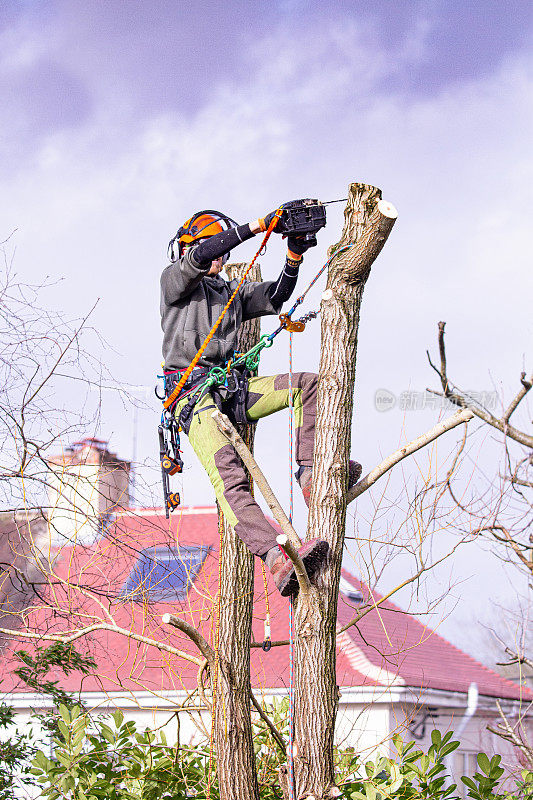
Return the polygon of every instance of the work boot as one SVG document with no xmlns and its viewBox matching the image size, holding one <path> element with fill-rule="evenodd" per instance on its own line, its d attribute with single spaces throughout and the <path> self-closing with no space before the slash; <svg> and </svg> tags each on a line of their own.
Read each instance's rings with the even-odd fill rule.
<svg viewBox="0 0 533 800">
<path fill-rule="evenodd" d="M 275 584 L 282 596 L 297 595 L 299 585 L 293 563 L 277 548 L 273 548 L 267 555 L 265 561 L 271 572 Z M 329 549 L 329 543 L 323 540 L 313 539 L 302 546 L 298 551 L 306 569 L 309 579 L 318 572 L 325 563 Z M 276 549 L 280 555 L 275 557 Z"/>
<path fill-rule="evenodd" d="M 312 477 L 312 466 L 300 466 L 295 475 L 296 479 L 300 486 L 304 500 L 309 508 L 311 492 L 313 484 Z M 357 462 L 351 460 L 349 461 L 348 484 L 348 490 L 352 488 L 359 480 L 362 472 L 362 466 Z"/>
</svg>

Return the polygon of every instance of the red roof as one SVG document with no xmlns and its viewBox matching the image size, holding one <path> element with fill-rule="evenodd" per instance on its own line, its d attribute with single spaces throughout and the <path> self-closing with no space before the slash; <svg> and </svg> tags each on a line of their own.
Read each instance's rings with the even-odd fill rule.
<svg viewBox="0 0 533 800">
<path fill-rule="evenodd" d="M 28 631 L 61 633 L 113 621 L 122 628 L 198 658 L 198 650 L 184 634 L 162 623 L 162 614 L 169 612 L 186 619 L 200 629 L 207 639 L 213 641 L 213 611 L 218 579 L 218 535 L 216 509 L 212 507 L 180 508 L 168 522 L 159 509 L 132 510 L 119 516 L 102 539 L 90 547 L 79 546 L 62 549 L 55 562 L 49 588 L 36 599 L 25 615 Z M 502 677 L 452 645 L 412 616 L 388 601 L 365 614 L 356 625 L 338 636 L 337 680 L 341 687 L 396 686 L 466 692 L 471 682 L 476 682 L 481 695 L 514 699 L 533 698 L 533 693 Z M 99 666 L 94 675 L 83 677 L 82 691 L 117 691 L 191 689 L 196 685 L 197 664 L 169 652 L 129 638 L 114 630 L 98 629 L 78 640 L 78 649 L 90 651 Z M 207 545 L 210 551 L 184 602 L 124 602 L 119 595 L 142 549 L 150 547 L 165 547 L 169 545 Z M 261 648 L 252 648 L 252 682 L 255 687 L 280 688 L 288 685 L 288 647 L 284 644 L 265 653 Z M 288 600 L 281 597 L 267 577 L 273 641 L 288 639 Z M 255 641 L 262 642 L 264 633 L 265 595 L 260 560 L 256 559 L 253 632 Z M 16 664 L 12 651 L 28 647 L 28 641 L 13 640 L 3 657 L 3 690 L 28 691 L 11 673 Z M 338 615 L 339 627 L 346 625 L 357 614 L 357 606 L 341 592 Z M 57 677 L 66 691 L 80 691 L 80 673 Z M 370 595 L 368 588 L 344 570 L 343 577 L 366 597 Z M 382 597 L 373 590 L 371 596 L 377 603 Z"/>
</svg>

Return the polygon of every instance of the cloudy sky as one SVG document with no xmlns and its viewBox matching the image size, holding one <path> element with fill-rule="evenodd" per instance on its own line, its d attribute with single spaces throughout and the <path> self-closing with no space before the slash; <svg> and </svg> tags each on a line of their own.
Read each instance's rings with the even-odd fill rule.
<svg viewBox="0 0 533 800">
<path fill-rule="evenodd" d="M 470 0 L 276 1 L 268 3 L 92 0 L 0 0 L 1 240 L 10 235 L 19 277 L 32 283 L 47 275 L 64 278 L 42 300 L 53 308 L 84 313 L 100 298 L 92 321 L 108 342 L 102 357 L 115 376 L 133 386 L 144 406 L 137 418 L 137 460 L 154 464 L 158 405 L 151 392 L 160 363 L 159 274 L 165 263 L 166 244 L 180 223 L 198 208 L 219 208 L 244 223 L 295 197 L 343 198 L 350 182 L 358 179 L 379 186 L 400 212 L 396 226 L 373 271 L 365 293 L 360 332 L 353 451 L 366 468 L 437 420 L 439 409 L 377 411 L 376 390 L 422 398 L 425 386 L 436 386 L 424 352 L 435 345 L 436 321 L 447 320 L 450 372 L 459 385 L 471 390 L 513 394 L 520 371 L 533 363 L 532 271 L 529 251 L 533 177 L 531 3 L 521 0 L 474 2 Z M 453 562 L 455 589 L 441 630 L 462 644 L 459 626 L 473 614 L 482 617 L 490 599 L 505 597 L 494 561 L 477 548 Z M 288 467 L 284 453 L 287 419 L 281 415 L 259 426 L 258 456 L 282 500 L 287 500 Z M 100 433 L 123 458 L 133 456 L 133 413 L 110 394 L 104 398 Z M 303 269 L 310 277 L 323 261 L 327 246 L 338 237 L 343 212 L 341 204 L 328 207 L 328 224 Z M 212 503 L 209 485 L 187 449 L 188 466 L 182 491 L 186 503 Z M 296 343 L 296 368 L 315 370 L 318 365 L 318 323 Z M 263 276 L 274 277 L 282 265 L 283 245 L 276 239 L 262 260 Z M 263 373 L 286 370 L 285 342 L 264 358 Z M 490 441 L 481 457 L 489 464 L 499 449 Z M 303 532 L 305 513 L 298 499 L 295 519 Z M 234 255 L 240 260 L 254 253 L 250 242 Z M 355 531 L 364 515 L 349 522 Z M 318 286 L 309 303 L 319 302 Z M 158 480 L 147 468 L 143 478 Z M 450 575 L 439 574 L 443 587 Z"/>
</svg>

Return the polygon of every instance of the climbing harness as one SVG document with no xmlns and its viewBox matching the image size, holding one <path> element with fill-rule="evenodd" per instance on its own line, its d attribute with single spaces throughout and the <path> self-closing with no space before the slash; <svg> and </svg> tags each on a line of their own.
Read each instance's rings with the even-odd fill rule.
<svg viewBox="0 0 533 800">
<path fill-rule="evenodd" d="M 158 428 L 160 460 L 166 518 L 169 519 L 169 512 L 175 510 L 180 504 L 180 496 L 179 492 L 170 492 L 170 476 L 183 472 L 183 462 L 181 458 L 179 427 L 172 419 L 163 419 Z"/>
</svg>

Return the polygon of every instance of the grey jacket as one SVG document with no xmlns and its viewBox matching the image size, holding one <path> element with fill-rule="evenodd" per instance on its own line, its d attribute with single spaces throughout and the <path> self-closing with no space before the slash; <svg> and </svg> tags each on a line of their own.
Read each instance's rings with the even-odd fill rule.
<svg viewBox="0 0 533 800">
<path fill-rule="evenodd" d="M 166 371 L 188 367 L 237 285 L 239 281 L 226 281 L 219 276 L 207 276 L 206 270 L 199 267 L 194 257 L 194 249 L 188 249 L 180 259 L 165 268 L 161 277 L 161 324 L 163 331 L 163 354 Z M 243 321 L 265 315 L 274 315 L 280 313 L 281 307 L 273 307 L 269 295 L 274 284 L 273 280 L 259 283 L 246 283 L 240 290 L 198 363 L 203 366 L 222 365 L 234 352 L 239 326 Z"/>
</svg>

